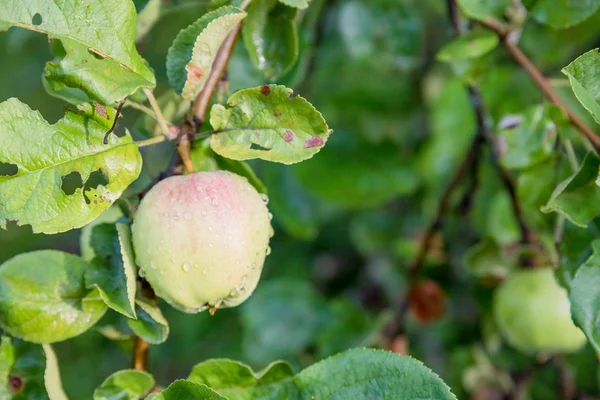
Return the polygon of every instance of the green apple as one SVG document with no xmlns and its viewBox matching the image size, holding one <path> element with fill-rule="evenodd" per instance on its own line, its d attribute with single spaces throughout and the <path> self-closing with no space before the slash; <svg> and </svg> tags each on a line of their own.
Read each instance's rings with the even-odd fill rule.
<svg viewBox="0 0 600 400">
<path fill-rule="evenodd" d="M 269 241 L 272 231 L 270 222 L 271 216 L 266 206 L 266 196 L 259 194 L 245 178 L 226 171 L 214 171 L 167 178 L 152 188 L 143 199 L 135 215 L 132 230 L 132 239 L 140 271 L 158 295 L 176 308 L 189 313 L 194 313 L 204 310 L 236 306 L 248 298 L 257 285 L 266 255 L 269 251 Z"/>
<path fill-rule="evenodd" d="M 494 316 L 502 334 L 511 345 L 524 352 L 568 352 L 575 351 L 582 347 L 587 340 L 581 330 L 575 326 L 571 319 L 569 298 L 565 289 L 559 286 L 554 277 L 552 269 L 548 268 L 520 270 L 512 274 L 506 282 L 496 291 L 494 301 Z"/>
</svg>

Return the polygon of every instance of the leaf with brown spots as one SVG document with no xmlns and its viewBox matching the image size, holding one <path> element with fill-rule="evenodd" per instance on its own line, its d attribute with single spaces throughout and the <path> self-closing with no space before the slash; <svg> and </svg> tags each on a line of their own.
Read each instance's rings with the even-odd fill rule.
<svg viewBox="0 0 600 400">
<path fill-rule="evenodd" d="M 238 160 L 258 158 L 270 161 L 292 164 L 310 158 L 324 146 L 331 132 L 321 114 L 305 99 L 299 96 L 290 97 L 292 90 L 280 85 L 264 85 L 259 87 L 241 90 L 233 94 L 228 101 L 229 108 L 216 103 L 211 110 L 210 119 L 211 124 L 216 131 L 221 131 L 211 137 L 211 147 L 217 153 L 225 157 Z"/>
<path fill-rule="evenodd" d="M 240 9 L 232 6 L 224 6 L 205 14 L 192 24 L 180 31 L 169 50 L 167 57 L 167 75 L 171 86 L 187 100 L 192 101 L 202 89 L 211 71 L 213 62 L 221 45 L 227 36 L 241 20 L 246 17 L 246 13 Z"/>
</svg>

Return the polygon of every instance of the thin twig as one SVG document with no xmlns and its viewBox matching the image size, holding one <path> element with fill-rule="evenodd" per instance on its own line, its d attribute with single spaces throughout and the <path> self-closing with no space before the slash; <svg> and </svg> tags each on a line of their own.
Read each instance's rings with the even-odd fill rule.
<svg viewBox="0 0 600 400">
<path fill-rule="evenodd" d="M 125 107 L 130 107 L 138 110 L 144 113 L 154 119 L 157 120 L 157 116 L 153 110 L 147 107 L 142 104 L 129 100 L 127 100 L 125 104 Z"/>
<path fill-rule="evenodd" d="M 140 148 L 160 143 L 167 141 L 167 139 L 164 135 L 160 135 L 151 138 L 135 142 Z"/>
<path fill-rule="evenodd" d="M 169 138 L 170 134 L 169 126 L 167 122 L 163 115 L 159 105 L 151 90 L 145 87 L 143 90 L 156 116 L 156 120 L 160 127 L 164 136 Z"/>
<path fill-rule="evenodd" d="M 117 108 L 116 111 L 113 123 L 111 127 L 106 133 L 102 142 L 106 145 L 108 144 L 108 139 L 111 133 L 113 133 L 116 127 L 117 121 L 121 113 L 121 110 L 126 100 L 126 97 L 122 99 Z"/>
<path fill-rule="evenodd" d="M 535 83 L 546 98 L 557 106 L 565 113 L 569 120 L 587 139 L 592 145 L 596 152 L 600 154 L 600 137 L 577 116 L 566 104 L 537 67 L 521 50 L 515 42 L 510 39 L 509 33 L 504 25 L 498 21 L 492 18 L 487 18 L 480 22 L 487 28 L 493 31 L 498 35 L 508 52 L 521 66 L 530 76 Z"/>
<path fill-rule="evenodd" d="M 191 159 L 190 152 L 190 148 L 191 144 L 188 135 L 185 135 L 180 138 L 178 145 L 178 150 L 181 157 L 184 165 L 188 173 L 194 173 L 194 168 L 193 163 Z"/>
</svg>

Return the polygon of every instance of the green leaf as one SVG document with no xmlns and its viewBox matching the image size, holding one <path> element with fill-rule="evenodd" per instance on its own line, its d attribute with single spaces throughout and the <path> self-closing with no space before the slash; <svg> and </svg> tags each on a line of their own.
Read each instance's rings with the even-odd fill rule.
<svg viewBox="0 0 600 400">
<path fill-rule="evenodd" d="M 50 394 L 59 396 L 49 398 L 53 400 L 65 400 L 60 397 L 62 390 L 58 390 L 58 384 L 53 380 L 57 377 L 52 375 L 58 371 L 48 372 L 48 363 L 53 364 L 54 360 L 48 360 L 42 346 L 6 336 L 2 336 L 2 342 L 0 346 L 0 399 L 8 400 L 48 399 Z M 50 365 L 50 369 L 55 367 Z"/>
<path fill-rule="evenodd" d="M 600 3 L 596 0 L 526 0 L 524 3 L 535 20 L 541 23 L 549 26 L 555 29 L 564 29 L 570 27 L 579 23 L 593 15 L 600 7 Z"/>
<path fill-rule="evenodd" d="M 192 101 L 202 89 L 211 71 L 213 62 L 221 45 L 227 36 L 247 14 L 238 8 L 230 6 L 225 6 L 204 15 L 179 33 L 169 50 L 167 56 L 167 74 L 170 85 L 188 101 Z"/>
<path fill-rule="evenodd" d="M 104 58 L 89 50 L 88 46 L 76 40 L 64 38 L 61 41 L 66 53 L 65 57 L 46 64 L 46 68 L 44 72 L 44 79 L 49 87 L 48 93 L 74 104 L 78 104 L 87 100 L 80 95 L 74 96 L 64 96 L 67 91 L 82 91 L 90 99 L 95 100 L 106 105 L 114 104 L 144 87 L 154 87 L 154 76 L 150 82 L 144 77 L 125 68 L 119 62 L 109 58 Z"/>
<path fill-rule="evenodd" d="M 51 343 L 65 340 L 83 333 L 97 322 L 107 309 L 96 290 L 88 290 L 85 286 L 84 274 L 94 267 L 77 256 L 54 250 L 42 250 L 21 254 L 5 262 L 0 269 L 0 324 L 4 330 L 13 336 L 37 343 Z"/>
<path fill-rule="evenodd" d="M 46 76 L 57 85 L 64 85 L 75 88 L 80 88 L 91 97 L 105 104 L 110 104 L 134 92 L 141 87 L 153 88 L 156 82 L 152 71 L 136 50 L 134 41 L 136 12 L 131 1 L 107 0 L 102 2 L 70 0 L 59 2 L 51 0 L 7 0 L 0 10 L 0 29 L 16 26 L 47 34 L 49 38 L 61 40 L 68 56 L 59 63 L 49 63 Z M 33 23 L 37 18 L 42 19 L 40 24 Z"/>
<path fill-rule="evenodd" d="M 231 368 L 211 372 L 206 370 L 204 382 L 217 382 L 215 389 L 227 396 L 232 400 L 248 400 L 341 399 L 423 399 L 450 400 L 456 398 L 440 378 L 416 359 L 385 351 L 369 349 L 353 349 L 314 364 L 293 377 L 277 376 L 277 380 L 265 386 L 239 386 L 232 381 L 228 389 L 222 386 L 231 380 L 230 374 L 235 371 L 233 362 L 220 364 Z M 250 371 L 248 367 L 238 366 L 248 380 Z M 197 379 L 198 375 L 191 374 Z"/>
<path fill-rule="evenodd" d="M 300 9 L 303 9 L 308 8 L 310 0 L 278 0 L 282 3 L 288 6 L 293 7 Z"/>
<path fill-rule="evenodd" d="M 164 342 L 167 338 L 169 334 L 169 326 L 160 309 L 157 305 L 150 303 L 147 299 L 137 298 L 136 301 L 136 310 L 137 318 L 136 320 L 130 319 L 127 322 L 129 326 L 137 336 L 152 344 L 159 344 Z"/>
<path fill-rule="evenodd" d="M 466 34 L 452 40 L 441 48 L 436 57 L 439 61 L 450 62 L 457 60 L 463 60 L 476 58 L 480 57 L 494 49 L 499 43 L 498 35 L 488 30 L 481 30 L 477 31 L 471 31 Z"/>
<path fill-rule="evenodd" d="M 95 227 L 92 232 L 92 242 L 95 246 L 97 257 L 94 261 L 98 268 L 90 269 L 85 275 L 86 287 L 97 289 L 101 297 L 110 308 L 130 318 L 136 318 L 135 308 L 136 286 L 136 275 L 135 259 L 131 242 L 131 235 L 129 226 L 122 223 L 115 224 L 102 224 Z M 104 251 L 102 247 L 108 247 Z"/>
<path fill-rule="evenodd" d="M 323 311 L 326 307 L 325 302 L 311 285 L 305 281 L 287 280 L 282 279 L 268 281 L 260 286 L 253 296 L 241 307 L 241 316 L 244 329 L 243 345 L 247 357 L 257 363 L 265 363 L 274 359 L 286 357 L 301 351 L 313 341 L 319 330 Z M 296 322 L 302 320 L 302 325 Z"/>
<path fill-rule="evenodd" d="M 141 169 L 141 157 L 137 147 L 129 135 L 121 138 L 111 134 L 108 145 L 103 144 L 104 135 L 112 123 L 98 114 L 68 112 L 64 118 L 51 125 L 39 114 L 14 97 L 0 104 L 0 143 L 0 162 L 15 165 L 18 169 L 15 175 L 0 177 L 0 227 L 6 228 L 5 220 L 17 220 L 19 225 L 31 224 L 33 232 L 56 233 L 80 227 L 91 221 L 117 200 L 127 186 L 137 178 Z M 66 194 L 63 188 L 65 177 L 74 178 L 80 182 L 71 194 Z M 98 176 L 109 182 L 92 187 L 92 177 Z M 100 106 L 95 109 L 108 112 L 105 106 Z"/>
<path fill-rule="evenodd" d="M 579 326 L 585 334 L 597 353 L 600 353 L 600 327 L 598 324 L 598 317 L 600 314 L 600 293 L 597 289 L 600 284 L 600 240 L 592 241 L 593 254 L 577 269 L 569 291 L 569 297 L 571 304 L 571 311 L 572 317 L 577 326 Z"/>
<path fill-rule="evenodd" d="M 88 261 L 92 261 L 96 256 L 95 247 L 97 247 L 96 243 L 92 241 L 92 233 L 95 227 L 98 225 L 106 223 L 114 224 L 117 220 L 123 216 L 123 214 L 118 206 L 114 205 L 100 214 L 98 217 L 88 224 L 82 227 L 79 243 L 82 258 Z"/>
<path fill-rule="evenodd" d="M 254 0 L 248 8 L 248 17 L 242 29 L 243 41 L 253 63 L 269 80 L 275 80 L 285 74 L 294 64 L 299 54 L 299 44 L 297 28 L 295 21 L 296 9 L 280 3 L 276 0 Z M 281 3 L 289 3 L 289 0 Z"/>
<path fill-rule="evenodd" d="M 457 0 L 458 4 L 463 12 L 472 19 L 482 20 L 488 17 L 502 18 L 506 9 L 510 4 L 512 0 Z"/>
<path fill-rule="evenodd" d="M 130 370 L 122 370 L 112 374 L 93 392 L 93 400 L 112 400 L 116 399 L 123 400 L 135 400 L 143 398 L 155 385 L 155 381 L 152 375 L 146 371 Z"/>
<path fill-rule="evenodd" d="M 210 122 L 215 131 L 221 131 L 211 136 L 211 147 L 217 153 L 225 157 L 237 160 L 260 158 L 264 160 L 291 164 L 310 158 L 324 146 L 331 132 L 321 114 L 304 98 L 292 95 L 293 91 L 283 86 L 273 85 L 265 85 L 260 87 L 240 90 L 233 94 L 228 100 L 229 109 L 217 103 L 211 108 Z"/>
<path fill-rule="evenodd" d="M 600 57 L 599 48 L 586 52 L 561 70 L 568 78 L 574 93 L 577 98 L 587 111 L 592 115 L 596 122 L 600 123 Z"/>
<path fill-rule="evenodd" d="M 562 214 L 571 221 L 579 226 L 584 227 L 597 215 L 600 213 L 600 190 L 599 183 L 600 159 L 590 152 L 586 157 L 580 169 L 576 174 L 560 183 L 555 189 L 549 201 L 542 209 L 543 212 L 558 212 Z"/>
<path fill-rule="evenodd" d="M 267 189 L 247 163 L 242 161 L 228 159 L 217 154 L 209 147 L 209 141 L 205 141 L 197 145 L 195 145 L 190 152 L 190 157 L 194 165 L 194 171 L 209 171 L 226 170 L 247 178 L 248 182 L 260 193 L 265 194 L 267 193 Z"/>
<path fill-rule="evenodd" d="M 208 387 L 208 386 L 185 380 L 176 380 L 163 391 L 157 395 L 150 398 L 153 400 L 228 400 L 227 398 L 222 396 Z"/>
<path fill-rule="evenodd" d="M 505 147 L 502 153 L 500 162 L 507 168 L 524 169 L 533 166 L 542 162 L 552 156 L 554 145 L 556 138 L 556 128 L 549 120 L 546 115 L 546 110 L 544 106 L 537 106 L 528 110 L 520 117 L 516 126 L 507 127 L 498 131 Z"/>
<path fill-rule="evenodd" d="M 187 380 L 200 384 L 203 384 L 217 391 L 231 400 L 247 398 L 246 394 L 251 390 L 256 395 L 257 391 L 266 393 L 269 389 L 264 387 L 294 376 L 293 372 L 289 364 L 282 361 L 276 361 L 270 364 L 261 371 L 256 373 L 248 366 L 240 362 L 227 359 L 210 359 L 194 366 Z"/>
<path fill-rule="evenodd" d="M 42 345 L 46 359 L 46 366 L 44 374 L 44 381 L 46 390 L 50 400 L 69 400 L 63 390 L 57 358 L 51 345 L 47 344 Z"/>
</svg>

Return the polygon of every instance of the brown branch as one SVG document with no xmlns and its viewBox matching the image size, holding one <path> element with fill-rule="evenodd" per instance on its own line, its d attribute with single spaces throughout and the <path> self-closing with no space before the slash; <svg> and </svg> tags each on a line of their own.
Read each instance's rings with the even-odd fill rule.
<svg viewBox="0 0 600 400">
<path fill-rule="evenodd" d="M 192 107 L 195 130 L 199 129 L 205 120 L 205 116 L 211 101 L 213 94 L 219 85 L 226 70 L 236 42 L 242 27 L 242 22 L 236 24 L 232 31 L 226 38 L 219 49 L 212 65 L 211 71 L 202 91 L 198 95 Z M 249 5 L 250 1 L 245 1 L 240 7 L 244 11 Z"/>
<path fill-rule="evenodd" d="M 143 371 L 148 371 L 148 364 L 150 344 L 143 339 L 136 335 L 134 342 L 132 366 L 133 369 Z"/>
<path fill-rule="evenodd" d="M 499 37 L 504 46 L 508 52 L 530 76 L 535 83 L 546 98 L 561 109 L 565 113 L 569 120 L 587 139 L 592 145 L 598 154 L 600 151 L 600 137 L 577 116 L 566 104 L 537 67 L 522 51 L 515 42 L 510 39 L 509 32 L 503 24 L 492 18 L 487 18 L 480 22 L 487 28 L 495 32 Z"/>
</svg>

